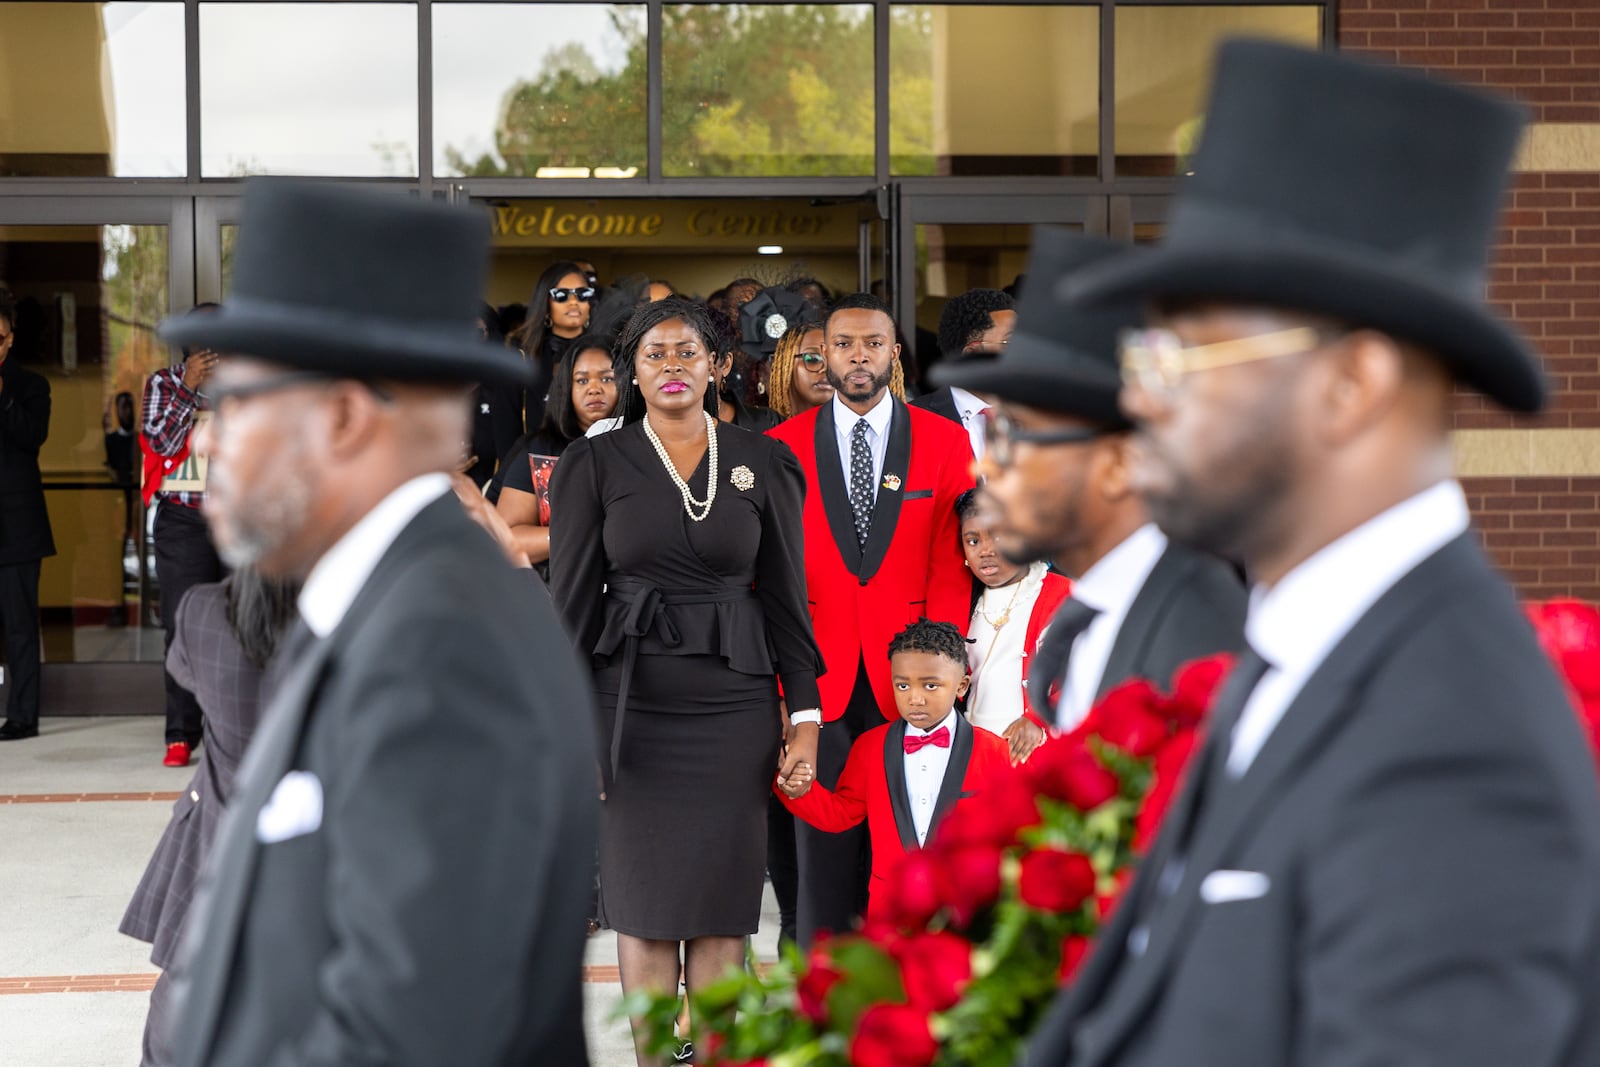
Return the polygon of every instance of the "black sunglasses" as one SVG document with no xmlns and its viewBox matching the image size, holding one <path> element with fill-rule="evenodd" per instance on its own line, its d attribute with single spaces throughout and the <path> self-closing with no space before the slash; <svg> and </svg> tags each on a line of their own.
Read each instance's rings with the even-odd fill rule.
<svg viewBox="0 0 1600 1067">
<path fill-rule="evenodd" d="M 552 300 L 557 303 L 566 303 L 570 297 L 574 297 L 581 302 L 587 303 L 592 301 L 596 291 L 593 287 L 573 288 L 558 288 L 549 289 L 549 294 Z"/>
<path fill-rule="evenodd" d="M 1101 429 L 1027 430 L 1017 426 L 1005 412 L 995 411 L 987 418 L 984 429 L 987 456 L 997 467 L 1004 468 L 1010 465 L 1015 444 L 1059 445 L 1088 443 L 1106 435 L 1108 431 Z"/>
</svg>

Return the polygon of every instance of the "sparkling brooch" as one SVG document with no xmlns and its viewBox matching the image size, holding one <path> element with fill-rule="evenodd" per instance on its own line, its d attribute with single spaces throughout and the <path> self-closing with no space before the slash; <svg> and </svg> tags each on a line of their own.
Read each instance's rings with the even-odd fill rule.
<svg viewBox="0 0 1600 1067">
<path fill-rule="evenodd" d="M 740 465 L 733 468 L 731 472 L 731 482 L 739 491 L 747 491 L 754 487 L 755 481 L 754 473 L 746 465 Z"/>
<path fill-rule="evenodd" d="M 888 474 L 883 481 L 883 487 L 891 491 L 898 491 L 902 483 L 901 478 L 895 474 Z"/>
</svg>

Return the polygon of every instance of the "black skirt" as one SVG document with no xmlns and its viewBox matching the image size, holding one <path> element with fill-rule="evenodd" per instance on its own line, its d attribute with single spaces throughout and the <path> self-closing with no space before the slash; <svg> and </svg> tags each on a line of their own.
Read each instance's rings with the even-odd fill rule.
<svg viewBox="0 0 1600 1067">
<path fill-rule="evenodd" d="M 645 939 L 677 941 L 707 936 L 744 937 L 758 930 L 765 868 L 767 799 L 776 770 L 781 730 L 775 680 L 732 672 L 720 656 L 639 656 L 633 679 L 618 770 L 602 808 L 600 851 L 601 910 L 605 922 L 618 932 Z M 616 702 L 617 670 L 603 667 L 595 676 L 602 737 L 610 738 Z"/>
</svg>

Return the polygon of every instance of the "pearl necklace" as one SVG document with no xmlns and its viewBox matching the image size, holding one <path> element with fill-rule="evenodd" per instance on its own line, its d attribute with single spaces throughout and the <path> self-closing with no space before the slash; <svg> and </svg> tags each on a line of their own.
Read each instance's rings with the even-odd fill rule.
<svg viewBox="0 0 1600 1067">
<path fill-rule="evenodd" d="M 718 449 L 715 420 L 708 412 L 704 416 L 708 439 L 708 496 L 703 502 L 694 498 L 687 483 L 679 474 L 666 448 L 652 427 L 647 416 L 642 420 L 644 432 L 680 493 L 685 510 L 692 521 L 702 523 L 708 516 L 716 496 L 718 476 Z"/>
</svg>

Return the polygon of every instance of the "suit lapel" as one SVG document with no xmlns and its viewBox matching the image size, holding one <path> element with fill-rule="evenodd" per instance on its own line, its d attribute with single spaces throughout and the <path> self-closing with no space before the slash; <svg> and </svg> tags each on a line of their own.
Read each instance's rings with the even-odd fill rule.
<svg viewBox="0 0 1600 1067">
<path fill-rule="evenodd" d="M 907 407 L 903 402 L 890 398 L 893 407 L 882 477 L 877 490 L 872 522 L 858 574 L 863 582 L 870 580 L 884 561 L 893 540 L 908 479 L 911 450 L 911 421 Z"/>
<path fill-rule="evenodd" d="M 1373 605 L 1316 670 L 1284 714 L 1242 778 L 1220 783 L 1197 820 L 1180 887 L 1153 919 L 1146 955 L 1138 961 L 1121 961 L 1129 970 L 1102 1018 L 1095 1019 L 1079 1036 L 1102 1051 L 1115 1047 L 1140 1018 L 1193 929 L 1201 904 L 1198 889 L 1203 878 L 1222 863 L 1239 838 L 1255 825 L 1253 813 L 1277 795 L 1343 722 L 1379 662 L 1390 654 L 1403 634 L 1424 623 L 1436 598 L 1483 566 L 1469 533 L 1449 543 L 1400 580 Z M 1173 848 L 1170 840 L 1183 812 L 1176 806 L 1165 821 L 1165 829 L 1145 866 L 1152 872 L 1158 872 Z M 1197 783 L 1189 782 L 1183 791 L 1188 804 Z"/>
<path fill-rule="evenodd" d="M 182 1017 L 188 1022 L 181 1029 L 179 1065 L 202 1064 L 208 1059 L 223 1005 L 246 904 L 261 846 L 254 833 L 258 814 L 292 764 L 305 721 L 329 657 L 330 641 L 312 644 L 300 661 L 289 668 L 241 765 L 233 799 L 218 834 L 214 852 L 205 869 L 174 970 L 174 998 L 183 998 Z"/>
<path fill-rule="evenodd" d="M 818 475 L 818 489 L 833 538 L 847 569 L 853 573 L 861 571 L 861 549 L 857 537 L 845 479 L 841 465 L 832 401 L 819 408 L 814 430 L 814 446 Z"/>
<path fill-rule="evenodd" d="M 964 790 L 965 777 L 974 748 L 974 728 L 958 713 L 952 716 L 953 737 L 947 766 L 929 826 L 928 836 L 930 840 L 944 817 L 958 802 Z"/>
<path fill-rule="evenodd" d="M 904 741 L 907 723 L 902 719 L 891 724 L 885 734 L 883 752 L 885 778 L 891 806 L 901 845 L 906 852 L 916 851 L 919 847 L 911 810 L 904 770 Z"/>
<path fill-rule="evenodd" d="M 1118 631 L 1096 691 L 1096 701 L 1121 682 L 1144 674 L 1144 664 L 1163 616 L 1174 598 L 1181 590 L 1195 564 L 1194 558 L 1170 545 L 1163 553 L 1141 587 Z M 1150 679 L 1158 683 L 1165 683 L 1166 679 Z"/>
</svg>

